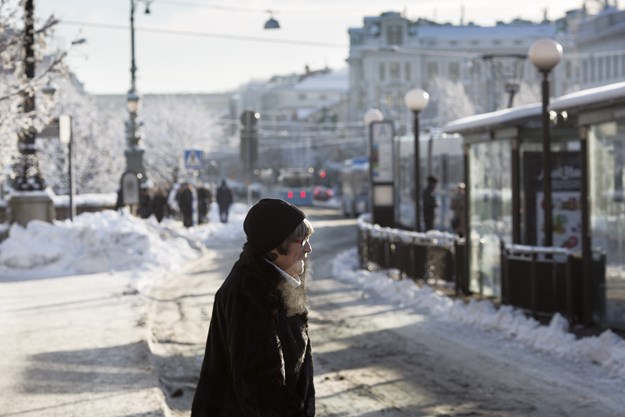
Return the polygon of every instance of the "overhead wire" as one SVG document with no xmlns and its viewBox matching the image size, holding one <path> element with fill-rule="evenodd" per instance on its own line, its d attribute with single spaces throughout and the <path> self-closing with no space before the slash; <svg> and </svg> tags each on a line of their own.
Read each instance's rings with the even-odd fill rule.
<svg viewBox="0 0 625 417">
<path fill-rule="evenodd" d="M 173 35 L 214 38 L 234 40 L 282 44 L 301 45 L 345 49 L 348 45 L 323 42 L 269 38 L 212 33 L 183 30 L 177 30 L 143 27 L 135 27 L 135 31 L 151 33 L 157 33 Z M 61 20 L 59 24 L 107 29 L 128 31 L 130 27 L 123 25 L 89 22 Z"/>
<path fill-rule="evenodd" d="M 178 6 L 198 7 L 203 8 L 207 8 L 228 11 L 244 12 L 257 13 L 262 12 L 266 12 L 266 9 L 257 9 L 227 6 L 226 6 L 185 1 L 158 0 L 154 0 L 153 3 L 156 4 L 162 4 Z"/>
<path fill-rule="evenodd" d="M 268 8 L 257 9 L 253 8 L 237 7 L 186 1 L 158 0 L 153 0 L 153 4 L 158 4 L 205 8 L 217 10 L 256 13 L 265 13 L 269 11 Z M 290 14 L 295 13 L 309 15 L 313 12 L 317 12 L 321 15 L 325 15 L 328 13 L 328 9 L 319 7 L 311 9 L 305 9 L 300 7 L 295 9 L 288 9 L 280 8 L 279 10 L 273 9 L 269 10 L 273 13 L 280 13 L 284 12 Z M 341 9 L 333 8 L 331 13 L 362 13 L 362 8 L 349 8 Z"/>
</svg>

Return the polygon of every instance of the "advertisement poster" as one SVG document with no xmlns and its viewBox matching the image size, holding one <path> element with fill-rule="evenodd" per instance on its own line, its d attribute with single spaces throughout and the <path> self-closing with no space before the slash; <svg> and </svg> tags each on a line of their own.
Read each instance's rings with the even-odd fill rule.
<svg viewBox="0 0 625 417">
<path fill-rule="evenodd" d="M 578 192 L 554 191 L 552 194 L 552 200 L 553 208 L 552 212 L 553 222 L 553 246 L 576 251 L 581 251 L 581 232 L 582 224 L 581 207 L 579 199 L 581 194 Z M 542 231 L 544 227 L 543 192 L 537 193 L 536 217 L 538 230 Z"/>
<path fill-rule="evenodd" d="M 575 151 L 552 152 L 551 169 L 553 245 L 575 251 L 581 251 L 581 222 L 582 218 L 581 207 L 581 157 L 579 152 Z M 523 158 L 523 164 L 525 188 L 525 211 L 527 215 L 526 221 L 525 240 L 528 244 L 537 245 L 542 245 L 544 241 L 543 173 L 541 152 L 525 152 Z"/>
</svg>

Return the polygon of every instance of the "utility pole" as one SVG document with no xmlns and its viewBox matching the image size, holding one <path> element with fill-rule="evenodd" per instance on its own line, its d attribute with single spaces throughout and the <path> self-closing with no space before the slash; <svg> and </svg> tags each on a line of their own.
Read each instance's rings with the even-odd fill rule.
<svg viewBox="0 0 625 417">
<path fill-rule="evenodd" d="M 251 110 L 246 110 L 241 114 L 240 147 L 240 158 L 244 165 L 244 171 L 247 179 L 248 197 L 248 205 L 251 205 L 251 187 L 253 170 L 257 158 L 258 136 L 258 131 L 257 127 L 260 114 Z"/>
<path fill-rule="evenodd" d="M 135 34 L 134 17 L 136 5 L 139 0 L 130 0 L 130 19 L 131 63 L 130 68 L 131 82 L 130 88 L 127 94 L 127 102 L 128 118 L 126 122 L 126 148 L 124 152 L 126 163 L 126 172 L 135 172 L 143 184 L 147 179 L 143 160 L 144 150 L 141 145 L 142 137 L 140 131 L 141 124 L 138 120 L 138 115 L 140 100 L 136 86 L 136 70 L 137 70 L 135 58 Z M 150 2 L 146 2 L 146 13 L 150 13 L 148 7 Z"/>
</svg>

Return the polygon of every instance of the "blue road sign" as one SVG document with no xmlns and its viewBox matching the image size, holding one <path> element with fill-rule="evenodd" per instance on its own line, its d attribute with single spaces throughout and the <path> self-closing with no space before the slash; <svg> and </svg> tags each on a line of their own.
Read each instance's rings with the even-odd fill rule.
<svg viewBox="0 0 625 417">
<path fill-rule="evenodd" d="M 186 149 L 184 152 L 184 164 L 186 169 L 200 169 L 202 166 L 203 155 L 203 151 L 198 149 Z"/>
</svg>

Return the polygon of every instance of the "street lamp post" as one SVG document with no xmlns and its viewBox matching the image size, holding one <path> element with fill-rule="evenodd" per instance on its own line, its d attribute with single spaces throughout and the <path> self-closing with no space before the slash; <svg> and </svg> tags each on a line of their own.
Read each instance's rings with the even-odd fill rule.
<svg viewBox="0 0 625 417">
<path fill-rule="evenodd" d="M 20 170 L 16 177 L 14 185 L 15 190 L 20 191 L 40 191 L 45 189 L 45 182 L 41 173 L 38 167 L 35 144 L 37 132 L 31 123 L 27 128 L 21 130 L 19 134 Z M 34 0 L 28 0 L 24 2 L 24 36 L 22 40 L 24 53 L 24 74 L 29 82 L 35 77 L 34 29 Z M 27 115 L 31 114 L 34 119 L 35 105 L 35 92 L 29 89 L 22 94 L 22 112 Z"/>
<path fill-rule="evenodd" d="M 500 80 L 503 80 L 504 86 L 504 90 L 508 95 L 508 100 L 507 107 L 511 108 L 514 102 L 514 98 L 520 88 L 520 84 L 523 74 L 523 68 L 527 55 L 523 54 L 509 53 L 491 53 L 480 56 L 490 70 L 493 82 L 488 84 L 489 93 L 487 96 L 490 102 L 487 107 L 492 111 L 498 110 L 497 90 L 496 88 Z"/>
<path fill-rule="evenodd" d="M 9 223 L 15 222 L 23 226 L 27 225 L 30 220 L 36 219 L 51 222 L 55 217 L 53 200 L 46 190 L 46 185 L 38 166 L 36 150 L 36 139 L 37 133 L 33 123 L 35 116 L 35 92 L 29 84 L 22 95 L 22 102 L 21 109 L 24 114 L 31 118 L 31 123 L 20 131 L 18 138 L 18 147 L 20 155 L 20 159 L 13 185 L 14 191 L 9 200 Z M 25 77 L 29 83 L 35 78 L 35 53 L 34 46 L 35 42 L 34 17 L 34 0 L 25 0 L 24 5 L 24 35 L 22 40 L 24 56 L 23 64 Z"/>
<path fill-rule="evenodd" d="M 419 232 L 421 231 L 420 222 L 420 213 L 421 209 L 420 204 L 420 159 L 419 136 L 419 113 L 426 108 L 429 101 L 429 94 L 421 88 L 415 88 L 408 91 L 405 96 L 405 105 L 413 112 L 414 128 L 414 171 L 415 193 L 415 231 Z"/>
<path fill-rule="evenodd" d="M 131 85 L 127 95 L 127 101 L 128 119 L 126 122 L 126 149 L 124 153 L 126 161 L 126 172 L 130 171 L 134 172 L 138 175 L 141 182 L 146 180 L 145 170 L 143 162 L 143 157 L 144 151 L 141 146 L 141 142 L 142 138 L 139 129 L 141 124 L 138 120 L 138 114 L 140 101 L 140 97 L 137 92 L 136 83 L 136 71 L 137 69 L 135 61 L 135 38 L 134 15 L 137 3 L 142 0 L 130 0 L 130 24 L 131 46 L 131 64 L 130 68 L 131 76 Z M 145 1 L 146 5 L 146 14 L 149 13 L 149 5 L 152 1 Z"/>
<path fill-rule="evenodd" d="M 553 241 L 552 194 L 551 189 L 551 155 L 550 132 L 549 113 L 548 109 L 549 101 L 549 75 L 551 71 L 559 62 L 562 56 L 562 47 L 557 41 L 547 38 L 543 38 L 534 42 L 530 48 L 529 53 L 529 57 L 534 66 L 543 74 L 542 87 L 542 125 L 543 153 L 542 157 L 543 167 L 543 193 L 544 229 L 544 246 L 553 246 Z"/>
<path fill-rule="evenodd" d="M 372 122 L 378 121 L 382 121 L 384 118 L 382 113 L 379 109 L 371 108 L 365 113 L 363 118 L 365 123 L 365 126 L 369 129 Z"/>
</svg>

